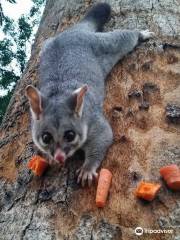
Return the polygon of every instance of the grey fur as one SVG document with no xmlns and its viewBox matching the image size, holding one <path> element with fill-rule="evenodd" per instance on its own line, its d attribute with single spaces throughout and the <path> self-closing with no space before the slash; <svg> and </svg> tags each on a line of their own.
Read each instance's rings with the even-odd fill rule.
<svg viewBox="0 0 180 240">
<path fill-rule="evenodd" d="M 109 5 L 105 4 L 98 4 L 98 6 L 94 7 L 80 23 L 61 33 L 57 36 L 48 40 L 44 45 L 41 53 L 40 68 L 40 90 L 42 97 L 42 104 L 43 112 L 40 120 L 33 119 L 32 133 L 34 141 L 38 147 L 52 158 L 56 147 L 56 142 L 60 143 L 61 148 L 64 152 L 66 147 L 70 147 L 71 156 L 75 150 L 81 147 L 85 150 L 86 159 L 82 167 L 79 171 L 79 176 L 78 181 L 82 181 L 83 186 L 87 179 L 90 185 L 92 180 L 96 175 L 96 171 L 103 159 L 108 148 L 112 142 L 113 136 L 111 128 L 108 122 L 104 117 L 102 107 L 103 107 L 105 80 L 107 75 L 115 64 L 127 54 L 133 50 L 140 40 L 147 38 L 142 32 L 136 30 L 132 31 L 128 30 L 120 30 L 104 33 L 95 31 L 101 28 L 109 17 L 110 11 L 107 11 Z M 74 97 L 73 93 L 76 89 L 80 88 L 87 83 L 89 89 L 84 98 L 84 104 L 81 118 L 74 115 L 73 105 Z M 71 146 L 63 141 L 64 130 L 73 128 L 78 134 L 78 141 L 75 146 Z M 52 145 L 45 148 L 40 143 L 40 137 L 43 131 L 48 131 L 53 135 L 54 141 Z M 101 21 L 98 19 L 97 8 L 101 11 L 102 9 L 107 16 L 101 16 Z M 96 8 L 96 15 L 93 14 Z"/>
</svg>

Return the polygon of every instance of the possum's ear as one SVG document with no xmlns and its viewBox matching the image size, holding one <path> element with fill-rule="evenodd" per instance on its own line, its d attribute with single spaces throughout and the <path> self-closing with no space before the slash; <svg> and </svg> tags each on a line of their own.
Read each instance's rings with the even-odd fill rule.
<svg viewBox="0 0 180 240">
<path fill-rule="evenodd" d="M 83 87 L 77 89 L 73 92 L 74 110 L 75 114 L 79 117 L 83 116 L 82 115 L 83 110 L 84 98 L 86 93 L 88 89 L 88 87 L 89 86 L 86 85 L 82 86 Z"/>
<path fill-rule="evenodd" d="M 29 84 L 26 88 L 26 95 L 29 101 L 31 109 L 32 115 L 33 118 L 37 120 L 39 120 L 40 116 L 42 112 L 42 98 L 40 93 L 34 86 L 30 85 Z"/>
</svg>

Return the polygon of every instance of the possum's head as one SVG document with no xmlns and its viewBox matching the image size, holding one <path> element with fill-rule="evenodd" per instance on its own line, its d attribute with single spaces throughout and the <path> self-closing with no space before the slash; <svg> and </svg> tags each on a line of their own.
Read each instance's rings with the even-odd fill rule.
<svg viewBox="0 0 180 240">
<path fill-rule="evenodd" d="M 54 97 L 48 98 L 48 99 L 41 94 L 41 92 L 34 87 L 30 85 L 26 87 L 26 94 L 28 98 L 30 104 L 30 108 L 32 115 L 32 136 L 33 140 L 36 145 L 40 150 L 48 155 L 51 161 L 53 160 L 57 162 L 64 163 L 66 159 L 74 154 L 76 150 L 80 148 L 86 140 L 87 136 L 87 126 L 83 119 L 83 105 L 85 94 L 87 90 L 87 86 L 86 85 L 80 88 L 73 92 L 68 96 L 62 99 Z"/>
</svg>

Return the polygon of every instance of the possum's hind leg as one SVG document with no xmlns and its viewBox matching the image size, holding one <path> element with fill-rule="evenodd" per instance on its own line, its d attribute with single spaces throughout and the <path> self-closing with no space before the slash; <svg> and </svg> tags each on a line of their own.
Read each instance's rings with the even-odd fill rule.
<svg viewBox="0 0 180 240">
<path fill-rule="evenodd" d="M 93 49 L 94 53 L 97 57 L 106 75 L 107 74 L 111 71 L 111 70 L 114 65 L 121 59 L 130 52 L 137 46 L 140 41 L 144 41 L 154 36 L 153 32 L 151 32 L 147 30 L 143 31 L 133 30 L 115 30 L 115 31 L 104 33 L 94 33 L 94 40 Z"/>
</svg>

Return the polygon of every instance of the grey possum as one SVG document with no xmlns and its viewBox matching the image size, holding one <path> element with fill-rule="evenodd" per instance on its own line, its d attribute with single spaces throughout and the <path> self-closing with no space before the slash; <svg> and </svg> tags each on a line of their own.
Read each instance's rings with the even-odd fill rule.
<svg viewBox="0 0 180 240">
<path fill-rule="evenodd" d="M 78 171 L 78 182 L 91 184 L 93 179 L 97 176 L 97 169 L 100 165 L 105 155 L 108 148 L 112 143 L 113 139 L 113 135 L 111 127 L 103 114 L 103 104 L 105 88 L 105 79 L 115 64 L 127 54 L 133 50 L 139 42 L 150 38 L 154 34 L 147 30 L 143 31 L 133 30 L 117 30 L 109 32 L 102 32 L 104 24 L 109 21 L 111 13 L 111 7 L 106 3 L 99 3 L 91 8 L 85 16 L 80 22 L 54 37 L 47 40 L 44 44 L 41 52 L 40 61 L 40 77 L 39 90 L 30 84 L 26 88 L 26 94 L 28 98 L 32 115 L 32 137 L 34 142 L 40 150 L 46 154 L 50 162 L 55 161 L 59 163 L 64 164 L 67 158 L 71 157 L 80 148 L 84 150 L 85 154 L 85 160 L 82 166 Z"/>
</svg>

